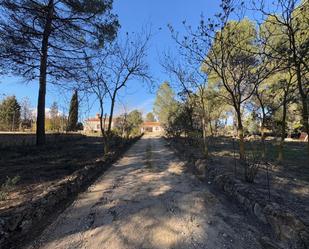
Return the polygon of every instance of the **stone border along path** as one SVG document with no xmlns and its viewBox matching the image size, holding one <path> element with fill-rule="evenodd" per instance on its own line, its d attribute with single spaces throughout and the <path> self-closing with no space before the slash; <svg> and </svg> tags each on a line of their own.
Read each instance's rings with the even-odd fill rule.
<svg viewBox="0 0 309 249">
<path fill-rule="evenodd" d="M 173 249 L 195 249 L 199 248 L 208 249 L 259 249 L 263 248 L 259 241 L 264 235 L 256 222 L 245 216 L 241 210 L 221 197 L 216 196 L 190 173 L 186 171 L 184 165 L 166 145 L 164 138 L 144 136 L 127 151 L 123 157 L 119 160 L 85 192 L 79 195 L 77 199 L 44 231 L 40 237 L 26 249 L 58 249 L 77 248 L 98 249 Z M 151 148 L 151 153 L 146 153 L 146 148 Z"/>
<path fill-rule="evenodd" d="M 271 230 L 272 237 L 280 242 L 280 245 L 273 242 L 268 238 L 263 237 L 261 242 L 264 244 L 265 248 L 275 249 L 279 248 L 290 249 L 305 249 L 309 248 L 309 228 L 307 224 L 303 222 L 300 218 L 287 208 L 273 201 L 269 201 L 265 195 L 258 192 L 255 188 L 248 185 L 239 180 L 234 178 L 233 174 L 208 163 L 205 159 L 199 159 L 194 162 L 190 162 L 188 155 L 182 154 L 178 150 L 180 146 L 171 141 L 170 145 L 178 156 L 184 159 L 188 166 L 192 169 L 199 179 L 206 180 L 225 193 L 233 202 L 238 204 L 238 206 L 255 216 L 258 220 L 268 226 Z"/>
<path fill-rule="evenodd" d="M 134 138 L 119 148 L 118 151 L 112 153 L 105 158 L 103 158 L 92 164 L 86 165 L 82 168 L 74 172 L 60 181 L 55 185 L 49 188 L 39 196 L 25 204 L 13 208 L 1 213 L 0 216 L 0 249 L 9 248 L 20 248 L 20 244 L 24 245 L 26 241 L 29 241 L 43 229 L 48 224 L 67 206 L 73 201 L 77 194 L 83 191 L 108 168 L 110 167 L 113 162 L 127 150 L 132 143 L 136 142 L 140 138 Z"/>
</svg>

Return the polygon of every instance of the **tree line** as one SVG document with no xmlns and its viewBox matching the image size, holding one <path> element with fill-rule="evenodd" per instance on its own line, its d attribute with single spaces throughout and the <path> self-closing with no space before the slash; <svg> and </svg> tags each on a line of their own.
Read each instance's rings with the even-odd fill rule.
<svg viewBox="0 0 309 249">
<path fill-rule="evenodd" d="M 6 96 L 0 103 L 0 131 L 35 131 L 35 110 L 31 106 L 30 100 L 26 97 L 19 102 L 14 95 L 12 96 Z M 78 121 L 78 95 L 76 90 L 72 97 L 70 104 L 69 111 L 69 115 L 67 116 L 62 112 L 59 109 L 57 102 L 53 102 L 49 109 L 48 113 L 49 115 L 45 117 L 45 131 L 63 131 L 77 131 L 83 129 L 83 124 Z"/>
<path fill-rule="evenodd" d="M 149 71 L 149 67 L 146 61 L 150 32 L 145 29 L 138 33 L 132 34 L 128 33 L 122 37 L 117 36 L 120 26 L 117 15 L 113 14 L 113 0 L 90 0 L 85 1 L 71 0 L 49 1 L 33 0 L 0 0 L 0 57 L 1 73 L 22 76 L 25 81 L 37 81 L 39 85 L 37 108 L 36 129 L 37 146 L 45 143 L 45 104 L 46 88 L 49 84 L 53 84 L 65 90 L 71 91 L 76 90 L 84 95 L 86 100 L 94 96 L 99 105 L 101 130 L 104 142 L 105 152 L 109 150 L 109 141 L 112 135 L 111 126 L 114 115 L 115 103 L 120 100 L 119 94 L 133 78 L 148 83 L 152 81 Z M 77 118 L 69 115 L 68 120 Z M 105 126 L 106 118 L 108 123 L 107 128 Z"/>
<path fill-rule="evenodd" d="M 97 50 L 103 47 L 106 42 L 111 41 L 115 38 L 119 25 L 117 18 L 118 17 L 111 13 L 112 7 L 112 1 L 108 0 L 100 0 L 102 1 L 91 0 L 87 1 L 65 0 L 56 1 L 52 0 L 45 1 L 35 0 L 0 0 L 0 55 L 1 73 L 11 73 L 22 77 L 27 81 L 38 81 L 39 86 L 37 110 L 36 131 L 37 145 L 45 144 L 45 100 L 47 83 L 69 87 L 68 81 L 73 81 L 78 79 L 79 72 L 85 68 L 84 60 L 95 54 Z M 86 50 L 88 57 L 84 56 Z"/>
<path fill-rule="evenodd" d="M 176 54 L 164 53 L 161 63 L 166 72 L 170 75 L 172 82 L 162 84 L 158 92 L 154 110 L 172 136 L 201 137 L 203 142 L 203 151 L 207 158 L 209 149 L 209 138 L 217 133 L 218 126 L 226 125 L 228 116 L 232 117 L 233 123 L 237 128 L 240 158 L 244 160 L 246 156 L 245 143 L 245 126 L 260 135 L 262 156 L 265 157 L 266 150 L 265 141 L 267 135 L 270 131 L 280 138 L 278 149 L 278 160 L 282 161 L 284 141 L 287 133 L 309 133 L 308 121 L 309 91 L 309 1 L 279 0 L 272 3 L 261 1 L 246 3 L 242 1 L 223 0 L 220 5 L 221 11 L 212 18 L 201 18 L 199 25 L 195 28 L 184 21 L 185 34 L 181 33 L 169 25 L 170 32 L 176 47 Z M 259 18 L 255 20 L 249 19 L 246 14 L 248 10 L 258 13 Z M 179 93 L 176 97 L 173 89 Z"/>
</svg>

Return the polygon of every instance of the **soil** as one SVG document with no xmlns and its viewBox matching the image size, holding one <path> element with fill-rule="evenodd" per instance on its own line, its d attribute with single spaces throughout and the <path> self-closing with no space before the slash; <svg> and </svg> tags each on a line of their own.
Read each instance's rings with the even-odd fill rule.
<svg viewBox="0 0 309 249">
<path fill-rule="evenodd" d="M 253 183 L 247 183 L 248 186 L 254 188 L 264 195 L 266 199 L 277 202 L 281 205 L 290 209 L 307 225 L 309 225 L 309 164 L 308 157 L 306 153 L 306 143 L 294 141 L 286 142 L 285 147 L 285 156 L 284 161 L 280 164 L 276 162 L 276 149 L 273 141 L 267 141 L 267 152 L 266 159 L 260 161 L 261 164 L 257 175 Z M 211 142 L 209 163 L 212 167 L 216 167 L 232 173 L 237 178 L 244 182 L 243 168 L 238 159 L 237 148 L 237 141 L 232 142 L 231 138 L 227 137 L 213 137 Z M 178 144 L 177 146 L 193 160 L 203 157 L 198 145 L 193 146 L 185 142 L 184 138 L 180 138 L 173 141 Z M 256 151 L 259 145 L 259 141 L 246 141 L 247 154 Z M 235 164 L 236 166 L 236 174 L 235 171 Z M 267 176 L 268 169 L 268 178 Z M 269 188 L 268 186 L 269 179 Z"/>
<path fill-rule="evenodd" d="M 258 249 L 262 248 L 260 241 L 266 231 L 252 217 L 245 215 L 241 209 L 233 205 L 221 195 L 219 195 L 189 172 L 182 161 L 177 158 L 161 137 L 144 136 L 127 151 L 123 157 L 108 170 L 85 192 L 79 195 L 77 199 L 47 228 L 37 240 L 24 248 L 31 249 L 83 248 L 92 249 L 127 249 L 131 248 L 142 249 L 173 249 L 207 248 L 212 249 L 234 248 L 241 249 Z"/>
<path fill-rule="evenodd" d="M 35 146 L 21 146 L 9 147 L 1 150 L 0 155 L 0 186 L 4 183 L 8 177 L 13 178 L 19 175 L 20 181 L 8 191 L 6 200 L 0 201 L 0 212 L 26 203 L 36 198 L 53 186 L 57 184 L 65 178 L 69 176 L 75 171 L 83 167 L 88 164 L 92 164 L 102 158 L 103 152 L 103 146 L 101 137 L 84 137 L 77 141 L 64 141 L 57 143 L 51 144 L 38 148 Z"/>
</svg>

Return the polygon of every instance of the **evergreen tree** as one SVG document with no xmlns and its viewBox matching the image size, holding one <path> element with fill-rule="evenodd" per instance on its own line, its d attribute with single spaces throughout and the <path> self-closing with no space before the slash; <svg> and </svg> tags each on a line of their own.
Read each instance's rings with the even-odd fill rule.
<svg viewBox="0 0 309 249">
<path fill-rule="evenodd" d="M 303 131 L 309 134 L 309 85 L 308 80 L 309 74 L 308 70 L 309 66 L 308 62 L 309 58 L 309 31 L 309 1 L 304 1 L 300 2 L 296 0 L 282 1 L 275 2 L 276 7 L 276 11 L 267 14 L 267 18 L 262 26 L 264 34 L 267 38 L 266 43 L 267 55 L 270 59 L 279 61 L 283 68 L 283 69 L 288 68 L 295 77 L 295 81 L 297 86 L 298 96 L 301 103 L 302 121 Z M 309 154 L 309 138 L 307 144 L 308 156 Z"/>
<path fill-rule="evenodd" d="M 269 73 L 264 62 L 261 66 L 263 59 L 258 57 L 256 42 L 257 32 L 253 22 L 247 19 L 244 19 L 240 21 L 230 21 L 224 24 L 220 32 L 216 32 L 216 38 L 212 44 L 203 63 L 203 70 L 208 76 L 209 84 L 220 91 L 220 95 L 233 107 L 237 118 L 237 128 L 239 140 L 239 154 L 241 159 L 245 159 L 245 146 L 242 108 L 243 109 L 246 101 L 252 96 L 256 88 L 260 83 Z M 194 41 L 192 46 L 195 46 Z"/>
<path fill-rule="evenodd" d="M 8 130 L 13 131 L 19 128 L 20 120 L 20 110 L 21 108 L 15 96 L 7 96 L 0 104 L 0 129 L 3 130 Z"/>
<path fill-rule="evenodd" d="M 40 0 L 0 0 L 0 49 L 1 62 L 5 70 L 23 77 L 27 80 L 37 79 L 39 84 L 38 102 L 37 109 L 37 127 L 36 131 L 37 145 L 45 144 L 45 101 L 47 78 L 51 82 L 59 82 L 59 79 L 76 79 L 76 74 L 82 71 L 84 64 L 85 51 L 95 55 L 95 51 L 103 46 L 105 41 L 113 40 L 115 36 L 119 25 L 116 16 L 111 13 L 112 5 L 112 0 L 89 0 L 85 1 L 69 0 L 48 0 L 44 1 Z"/>
<path fill-rule="evenodd" d="M 140 126 L 143 122 L 142 115 L 142 113 L 137 110 L 134 110 L 130 112 L 127 117 L 127 135 L 138 135 L 140 131 Z"/>
<path fill-rule="evenodd" d="M 148 112 L 150 113 L 147 113 L 146 117 L 146 121 L 149 122 L 155 122 L 156 121 L 154 116 L 152 112 Z"/>
<path fill-rule="evenodd" d="M 78 94 L 77 90 L 75 90 L 71 100 L 70 105 L 68 121 L 68 125 L 67 130 L 70 131 L 75 131 L 77 130 L 78 114 Z"/>
<path fill-rule="evenodd" d="M 176 110 L 177 106 L 177 102 L 174 97 L 175 97 L 175 94 L 170 86 L 168 82 L 164 82 L 160 87 L 157 93 L 156 99 L 154 105 L 154 112 L 162 124 L 165 125 L 168 123 L 169 116 Z"/>
</svg>

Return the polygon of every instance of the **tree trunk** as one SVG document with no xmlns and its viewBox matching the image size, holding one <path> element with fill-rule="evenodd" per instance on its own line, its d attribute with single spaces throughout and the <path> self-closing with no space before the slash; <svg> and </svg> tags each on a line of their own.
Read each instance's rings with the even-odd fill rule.
<svg viewBox="0 0 309 249">
<path fill-rule="evenodd" d="M 105 129 L 104 125 L 106 124 L 103 124 L 103 116 L 104 112 L 103 107 L 103 102 L 104 101 L 100 100 L 100 118 L 99 116 L 100 124 L 101 136 L 104 137 L 105 135 Z"/>
<path fill-rule="evenodd" d="M 238 128 L 237 119 L 237 113 L 235 112 L 233 116 L 233 132 L 235 137 L 238 136 L 238 129 L 237 126 Z"/>
<path fill-rule="evenodd" d="M 111 105 L 109 119 L 108 126 L 107 130 L 105 134 L 106 139 L 105 140 L 105 151 L 106 153 L 109 152 L 110 146 L 111 132 L 113 115 L 115 102 L 116 96 L 116 92 L 114 92 L 112 97 L 111 100 Z"/>
<path fill-rule="evenodd" d="M 238 124 L 237 125 L 239 141 L 239 152 L 240 158 L 241 160 L 245 159 L 245 149 L 244 138 L 244 134 L 241 115 L 240 109 L 238 110 L 236 110 Z"/>
<path fill-rule="evenodd" d="M 200 99 L 202 114 L 202 129 L 203 147 L 203 153 L 205 158 L 208 158 L 209 151 L 208 149 L 208 145 L 207 128 L 207 112 L 205 106 L 204 97 L 203 99 L 203 95 L 204 94 L 200 95 Z"/>
<path fill-rule="evenodd" d="M 102 115 L 100 115 L 99 119 L 100 121 L 100 125 L 101 135 L 104 139 L 104 130 L 103 123 L 103 119 Z"/>
<path fill-rule="evenodd" d="M 302 117 L 303 121 L 304 129 L 307 134 L 307 147 L 308 157 L 309 155 L 309 123 L 307 122 L 309 122 L 308 118 L 309 120 L 308 106 L 307 101 L 308 103 L 307 99 L 302 97 L 302 106 L 303 104 L 302 111 Z"/>
<path fill-rule="evenodd" d="M 48 42 L 51 31 L 53 14 L 54 10 L 54 0 L 50 0 L 48 6 L 48 12 L 46 17 L 46 21 L 44 29 L 41 50 L 40 68 L 39 85 L 38 103 L 37 108 L 37 117 L 36 140 L 36 144 L 39 145 L 45 144 L 46 139 L 45 136 L 45 105 L 46 85 L 47 69 L 48 47 Z"/>
<path fill-rule="evenodd" d="M 111 130 L 111 128 L 112 123 L 114 108 L 116 96 L 116 92 L 114 92 L 112 97 L 111 100 L 111 106 L 109 119 L 108 128 L 107 130 L 109 134 Z"/>
<path fill-rule="evenodd" d="M 103 118 L 104 112 L 103 106 L 103 102 L 100 98 L 100 116 L 99 121 L 100 119 L 100 125 L 101 135 L 103 139 L 103 154 L 105 155 L 109 151 L 107 138 L 105 130 L 105 117 L 103 122 Z"/>
<path fill-rule="evenodd" d="M 203 139 L 203 153 L 206 159 L 207 157 L 208 159 L 208 146 L 207 131 L 207 127 L 205 117 L 203 117 L 202 120 L 202 124 L 203 128 L 202 126 L 203 135 L 202 133 Z"/>
<path fill-rule="evenodd" d="M 105 121 L 103 121 L 103 115 L 101 115 L 100 118 L 100 127 L 103 140 L 103 154 L 106 155 L 104 154 L 108 153 L 109 149 L 108 143 L 108 139 L 107 137 L 104 129 Z"/>
<path fill-rule="evenodd" d="M 209 121 L 209 125 L 210 131 L 212 138 L 214 135 L 214 131 L 213 130 L 212 123 L 213 122 Z"/>
<path fill-rule="evenodd" d="M 286 115 L 287 111 L 286 96 L 284 97 L 283 108 L 282 122 L 281 129 L 281 133 L 279 146 L 278 155 L 278 161 L 280 164 L 283 160 L 283 152 L 284 144 L 286 129 Z"/>
<path fill-rule="evenodd" d="M 215 121 L 215 125 L 214 132 L 215 136 L 218 136 L 218 126 L 219 128 L 218 120 Z"/>
<path fill-rule="evenodd" d="M 308 98 L 302 87 L 301 70 L 301 68 L 299 64 L 297 64 L 296 68 L 297 82 L 299 93 L 301 97 L 302 107 L 302 121 L 304 128 L 304 129 L 307 134 L 309 137 L 309 122 L 308 103 L 307 98 Z M 307 146 L 307 151 L 309 157 L 309 138 L 308 136 Z"/>
<path fill-rule="evenodd" d="M 262 110 L 262 114 L 261 131 L 261 136 L 262 154 L 262 158 L 265 159 L 266 155 L 266 146 L 265 141 L 266 137 L 265 132 L 265 128 L 266 116 L 265 107 L 262 98 L 262 94 L 261 96 L 257 87 L 256 92 L 256 96 L 259 102 L 261 110 Z"/>
<path fill-rule="evenodd" d="M 265 141 L 266 137 L 265 132 L 265 117 L 264 114 L 262 118 L 261 131 L 261 135 L 262 151 L 262 158 L 265 159 L 266 155 L 266 146 Z"/>
<path fill-rule="evenodd" d="M 295 35 L 292 31 L 293 30 L 289 29 L 290 48 L 291 46 L 293 53 L 293 58 L 296 72 L 297 82 L 299 93 L 301 97 L 302 107 L 302 116 L 303 124 L 305 131 L 308 135 L 307 148 L 308 158 L 309 156 L 309 122 L 308 103 L 307 99 L 308 97 L 303 88 L 302 83 L 302 71 L 301 66 L 298 60 L 298 58 L 296 46 L 296 42 Z"/>
</svg>

